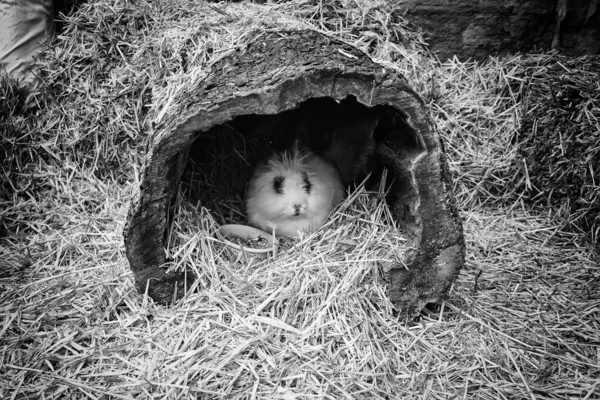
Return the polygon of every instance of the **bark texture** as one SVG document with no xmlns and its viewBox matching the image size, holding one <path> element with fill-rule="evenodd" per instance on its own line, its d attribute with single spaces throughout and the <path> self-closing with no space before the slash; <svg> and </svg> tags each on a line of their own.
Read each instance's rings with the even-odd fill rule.
<svg viewBox="0 0 600 400">
<path fill-rule="evenodd" d="M 407 18 L 424 30 L 431 50 L 441 59 L 451 58 L 455 55 L 462 59 L 473 58 L 481 61 L 491 55 L 515 52 L 542 51 L 553 49 L 562 49 L 572 55 L 591 54 L 598 54 L 600 50 L 600 12 L 598 8 L 598 0 L 520 0 L 498 1 L 460 0 L 450 2 L 446 0 L 402 0 L 398 5 L 405 10 Z"/>
<path fill-rule="evenodd" d="M 138 197 L 132 202 L 125 230 L 126 252 L 139 289 L 146 290 L 154 300 L 163 303 L 172 301 L 174 289 L 183 294 L 186 280 L 183 275 L 167 274 L 161 266 L 165 263 L 164 247 L 169 217 L 169 205 L 183 172 L 191 143 L 199 134 L 242 115 L 257 114 L 279 114 L 296 108 L 304 101 L 315 98 L 329 98 L 341 101 L 352 95 L 365 107 L 391 111 L 400 122 L 390 126 L 378 140 L 375 151 L 378 161 L 390 171 L 395 179 L 390 199 L 391 212 L 408 237 L 412 249 L 407 253 L 403 265 L 396 265 L 388 271 L 390 297 L 403 315 L 411 317 L 427 303 L 438 301 L 445 295 L 464 261 L 464 243 L 461 223 L 457 213 L 444 154 L 439 138 L 421 100 L 411 89 L 403 77 L 378 65 L 357 49 L 312 31 L 294 31 L 271 33 L 258 33 L 248 46 L 238 50 L 214 65 L 208 78 L 197 88 L 174 105 L 167 122 L 158 127 L 152 139 L 143 172 Z"/>
</svg>

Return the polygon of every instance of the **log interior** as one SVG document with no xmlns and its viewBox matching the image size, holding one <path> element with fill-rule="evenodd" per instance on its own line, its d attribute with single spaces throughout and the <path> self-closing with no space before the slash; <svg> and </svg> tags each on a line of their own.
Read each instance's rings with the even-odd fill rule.
<svg viewBox="0 0 600 400">
<path fill-rule="evenodd" d="M 359 103 L 352 95 L 341 101 L 326 97 L 312 98 L 301 103 L 295 108 L 276 114 L 249 114 L 238 116 L 227 122 L 198 133 L 190 148 L 188 162 L 182 179 L 182 183 L 188 200 L 207 207 L 219 223 L 246 223 L 246 217 L 238 212 L 244 209 L 245 190 L 255 164 L 266 158 L 274 151 L 280 151 L 290 148 L 296 140 L 317 154 L 323 154 L 335 148 L 344 158 L 343 166 L 350 166 L 353 172 L 347 175 L 344 183 L 349 189 L 366 179 L 365 187 L 370 191 L 378 185 L 384 168 L 389 171 L 386 187 L 391 186 L 387 199 L 398 215 L 397 222 L 401 227 L 409 229 L 404 222 L 410 220 L 413 225 L 418 216 L 410 214 L 411 205 L 406 203 L 417 198 L 413 185 L 408 184 L 410 177 L 399 168 L 395 157 L 389 157 L 388 143 L 401 152 L 407 163 L 426 150 L 414 131 L 406 122 L 403 114 L 390 106 L 368 107 Z M 364 164 L 364 168 L 354 171 L 357 164 Z"/>
</svg>

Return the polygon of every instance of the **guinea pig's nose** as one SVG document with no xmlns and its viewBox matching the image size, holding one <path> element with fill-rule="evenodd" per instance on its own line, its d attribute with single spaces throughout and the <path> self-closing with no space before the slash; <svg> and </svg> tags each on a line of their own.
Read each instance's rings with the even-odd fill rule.
<svg viewBox="0 0 600 400">
<path fill-rule="evenodd" d="M 302 207 L 302 205 L 300 204 L 293 204 L 293 208 L 294 208 L 296 214 L 298 214 Z"/>
</svg>

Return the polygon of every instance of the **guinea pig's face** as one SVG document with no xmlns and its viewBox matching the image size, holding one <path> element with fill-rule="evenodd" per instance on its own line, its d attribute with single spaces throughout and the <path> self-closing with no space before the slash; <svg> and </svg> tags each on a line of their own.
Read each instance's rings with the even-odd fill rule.
<svg viewBox="0 0 600 400">
<path fill-rule="evenodd" d="M 308 173 L 303 171 L 295 172 L 286 171 L 287 173 L 277 175 L 273 177 L 271 190 L 273 191 L 278 212 L 286 217 L 304 217 L 307 211 L 308 201 L 312 189 L 312 185 L 309 178 Z"/>
</svg>

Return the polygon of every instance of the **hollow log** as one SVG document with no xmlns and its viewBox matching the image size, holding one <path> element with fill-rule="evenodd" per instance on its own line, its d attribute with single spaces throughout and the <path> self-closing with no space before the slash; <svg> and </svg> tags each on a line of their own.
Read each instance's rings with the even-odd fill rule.
<svg viewBox="0 0 600 400">
<path fill-rule="evenodd" d="M 151 139 L 138 194 L 131 204 L 124 232 L 126 252 L 138 289 L 161 303 L 168 303 L 184 292 L 194 278 L 190 274 L 166 272 L 164 251 L 172 200 L 182 178 L 191 147 L 198 137 L 225 123 L 236 123 L 248 127 L 248 135 L 258 132 L 275 143 L 289 142 L 300 130 L 327 125 L 327 116 L 331 110 L 346 115 L 348 133 L 340 131 L 332 141 L 345 140 L 348 149 L 361 147 L 370 134 L 361 132 L 359 126 L 373 127 L 371 122 L 361 123 L 360 118 L 372 119 L 375 113 L 378 123 L 374 139 L 373 164 L 387 170 L 391 188 L 387 200 L 394 219 L 409 241 L 410 250 L 406 252 L 403 261 L 387 270 L 389 296 L 401 315 L 411 318 L 428 303 L 440 301 L 448 291 L 464 261 L 464 243 L 462 227 L 456 208 L 443 147 L 423 102 L 401 75 L 374 62 L 365 54 L 350 45 L 312 31 L 290 31 L 271 33 L 258 33 L 250 43 L 217 62 L 206 79 L 173 105 L 164 123 L 157 127 Z M 298 114 L 303 119 L 303 124 L 295 124 Z"/>
</svg>

